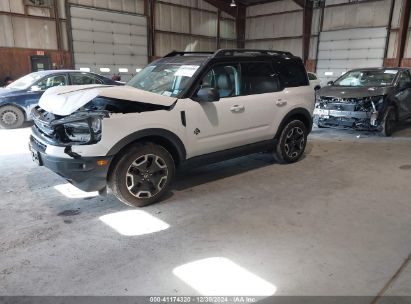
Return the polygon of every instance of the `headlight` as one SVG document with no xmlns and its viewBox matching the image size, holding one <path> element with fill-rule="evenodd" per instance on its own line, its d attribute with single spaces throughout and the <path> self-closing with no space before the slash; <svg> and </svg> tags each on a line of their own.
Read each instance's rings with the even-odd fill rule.
<svg viewBox="0 0 411 304">
<path fill-rule="evenodd" d="M 66 123 L 60 126 L 64 127 L 64 132 L 69 141 L 74 143 L 85 144 L 89 144 L 98 142 L 101 138 L 101 119 L 97 117 L 90 117 L 89 119 L 74 122 Z"/>
</svg>

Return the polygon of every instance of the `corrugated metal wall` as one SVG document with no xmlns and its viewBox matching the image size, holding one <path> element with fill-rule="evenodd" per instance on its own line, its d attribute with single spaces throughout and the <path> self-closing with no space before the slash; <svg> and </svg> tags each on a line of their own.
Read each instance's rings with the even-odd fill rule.
<svg viewBox="0 0 411 304">
<path fill-rule="evenodd" d="M 67 20 L 65 4 L 65 0 L 56 0 L 56 11 L 54 7 L 46 8 L 42 8 L 30 6 L 25 6 L 23 0 L 0 0 L 0 48 L 2 48 L 2 54 L 12 54 L 18 58 L 21 63 L 16 65 L 14 61 L 7 57 L 0 58 L 0 79 L 6 75 L 10 75 L 15 78 L 27 73 L 31 71 L 30 62 L 30 56 L 35 56 L 39 54 L 43 54 L 51 58 L 53 68 L 67 68 L 72 66 L 69 51 L 69 44 L 67 30 Z M 105 9 L 118 12 L 122 12 L 144 14 L 144 0 L 71 0 L 68 2 L 89 7 Z M 54 0 L 49 1 L 54 4 Z"/>
<path fill-rule="evenodd" d="M 291 0 L 282 0 L 282 1 L 252 6 L 247 8 L 246 31 L 246 48 L 261 49 L 272 49 L 289 51 L 298 56 L 302 56 L 302 30 L 303 12 L 301 7 Z"/>
<path fill-rule="evenodd" d="M 338 73 L 350 67 L 348 61 L 357 57 L 362 65 L 382 65 L 385 50 L 388 58 L 394 58 L 396 54 L 397 36 L 402 7 L 402 0 L 379 0 L 361 1 L 354 3 L 350 0 L 326 0 L 323 14 L 321 8 L 314 8 L 313 13 L 312 29 L 309 54 L 309 59 L 315 63 L 317 55 L 336 64 L 343 63 L 336 60 L 345 60 L 344 64 L 340 65 L 341 69 Z M 246 48 L 264 48 L 290 51 L 298 56 L 302 56 L 302 27 L 303 13 L 301 8 L 291 0 L 284 0 L 275 2 L 247 7 L 246 38 Z M 404 58 L 411 58 L 411 22 L 410 22 L 406 44 Z M 390 35 L 383 34 L 388 27 L 390 15 L 391 1 L 395 1 L 392 19 Z M 362 40 L 354 44 L 348 36 L 346 40 L 340 38 L 347 34 L 356 37 L 361 33 L 362 39 L 366 38 L 368 42 Z M 321 44 L 319 38 L 321 31 L 328 34 L 322 36 L 327 40 Z M 319 73 L 324 73 L 327 67 L 323 66 Z M 317 51 L 318 44 L 325 49 Z M 331 56 L 324 57 L 325 53 Z M 378 35 L 374 36 L 377 30 Z M 332 58 L 337 56 L 341 58 Z M 357 33 L 355 29 L 359 29 Z M 332 66 L 331 62 L 328 66 Z"/>
<path fill-rule="evenodd" d="M 136 74 L 136 71 L 145 67 L 148 61 L 147 16 L 131 13 L 117 12 L 94 8 L 88 8 L 71 4 L 70 9 L 73 50 L 75 68 L 90 71 L 108 76 L 120 72 L 122 81 L 126 81 L 130 80 L 132 76 Z"/>
<path fill-rule="evenodd" d="M 326 1 L 324 11 L 324 15 L 320 37 L 317 64 L 317 73 L 319 77 L 324 83 L 335 79 L 348 70 L 359 67 L 375 67 L 382 66 L 384 61 L 384 56 L 387 40 L 387 29 L 389 21 L 389 15 L 391 0 L 383 0 L 343 5 L 344 1 L 334 1 Z"/>
<path fill-rule="evenodd" d="M 218 13 L 216 8 L 201 0 L 163 0 L 156 3 L 155 16 L 155 56 L 163 56 L 173 50 L 190 51 L 215 51 L 218 47 L 231 48 L 236 47 L 236 39 L 235 20 L 230 16 L 226 14 L 221 14 L 220 21 L 220 41 L 218 42 L 217 36 L 218 26 Z"/>
</svg>

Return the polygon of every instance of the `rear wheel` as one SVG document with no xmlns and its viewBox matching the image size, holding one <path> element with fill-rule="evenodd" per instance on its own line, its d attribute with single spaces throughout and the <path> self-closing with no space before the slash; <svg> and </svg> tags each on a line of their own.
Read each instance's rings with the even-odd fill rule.
<svg viewBox="0 0 411 304">
<path fill-rule="evenodd" d="M 382 135 L 387 137 L 391 136 L 394 131 L 395 131 L 396 123 L 396 116 L 395 109 L 392 107 L 388 107 L 384 115 L 384 117 L 381 124 L 382 128 L 381 133 Z"/>
<path fill-rule="evenodd" d="M 292 120 L 286 124 L 281 133 L 274 153 L 274 157 L 277 162 L 284 164 L 289 163 L 293 163 L 299 160 L 303 154 L 306 146 L 307 138 L 308 134 L 307 129 L 303 122 L 299 120 Z"/>
<path fill-rule="evenodd" d="M 18 108 L 14 106 L 8 105 L 9 106 L 4 106 L 0 108 L 0 126 L 6 129 L 9 129 L 18 128 L 22 126 L 24 122 L 24 115 L 22 111 Z"/>
<path fill-rule="evenodd" d="M 148 205 L 159 201 L 167 192 L 173 179 L 175 171 L 175 165 L 172 157 L 166 149 L 161 146 L 150 143 L 142 143 L 131 148 L 122 155 L 114 166 L 112 173 L 110 174 L 108 183 L 110 188 L 118 199 L 129 206 L 140 207 Z"/>
</svg>

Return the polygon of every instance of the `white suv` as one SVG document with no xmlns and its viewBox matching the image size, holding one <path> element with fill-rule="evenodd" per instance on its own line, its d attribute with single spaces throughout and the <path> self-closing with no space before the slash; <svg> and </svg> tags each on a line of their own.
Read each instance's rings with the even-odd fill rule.
<svg viewBox="0 0 411 304">
<path fill-rule="evenodd" d="M 108 187 L 123 202 L 132 206 L 142 206 L 158 201 L 169 189 L 177 167 L 190 166 L 220 161 L 262 151 L 272 151 L 280 163 L 293 163 L 303 155 L 308 135 L 312 127 L 312 114 L 314 106 L 314 92 L 310 87 L 306 72 L 301 59 L 287 52 L 251 50 L 221 50 L 211 53 L 173 52 L 149 65 L 139 73 L 124 87 L 97 85 L 58 87 L 47 90 L 32 113 L 35 123 L 30 141 L 33 158 L 39 165 L 44 165 L 81 189 L 87 191 L 105 191 Z"/>
</svg>

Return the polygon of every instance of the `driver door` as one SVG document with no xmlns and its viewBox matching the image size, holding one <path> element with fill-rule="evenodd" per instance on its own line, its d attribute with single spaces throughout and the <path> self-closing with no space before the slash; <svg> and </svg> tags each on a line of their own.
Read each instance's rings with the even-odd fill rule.
<svg viewBox="0 0 411 304">
<path fill-rule="evenodd" d="M 189 157 L 220 151 L 253 143 L 269 139 L 273 137 L 271 126 L 273 121 L 275 108 L 275 94 L 281 93 L 271 93 L 265 94 L 263 90 L 251 93 L 245 86 L 241 80 L 245 78 L 240 75 L 240 64 L 217 64 L 210 69 L 202 79 L 200 83 L 200 88 L 213 88 L 217 89 L 220 95 L 220 100 L 213 102 L 198 102 L 190 99 L 185 103 L 187 112 L 187 127 L 188 137 L 191 149 Z M 256 66 L 256 62 L 251 64 L 257 72 L 268 68 L 267 74 L 270 76 L 274 75 L 270 63 L 261 63 L 261 66 Z M 244 71 L 245 65 L 241 65 Z"/>
</svg>

